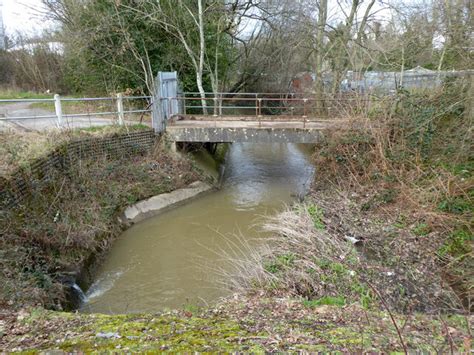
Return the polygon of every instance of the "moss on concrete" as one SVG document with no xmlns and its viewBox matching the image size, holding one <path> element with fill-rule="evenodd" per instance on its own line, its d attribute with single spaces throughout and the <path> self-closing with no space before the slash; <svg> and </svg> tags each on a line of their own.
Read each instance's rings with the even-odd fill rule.
<svg viewBox="0 0 474 355">
<path fill-rule="evenodd" d="M 306 307 L 300 299 L 266 299 L 259 297 L 237 299 L 227 300 L 225 304 L 213 309 L 202 310 L 194 314 L 187 311 L 175 311 L 158 314 L 113 315 L 91 314 L 75 314 L 34 309 L 24 310 L 5 317 L 4 328 L 9 330 L 0 338 L 0 349 L 13 351 L 40 350 L 60 350 L 70 352 L 97 352 L 112 351 L 116 352 L 169 351 L 195 351 L 202 352 L 229 351 L 261 352 L 268 351 L 347 351 L 351 352 L 378 351 L 403 352 L 397 332 L 388 313 L 375 310 L 368 311 L 357 305 Z M 444 353 L 452 349 L 458 352 L 468 352 L 471 340 L 468 328 L 469 318 L 458 316 L 431 316 L 422 314 L 402 315 L 395 314 L 394 318 L 401 330 L 404 342 L 410 350 L 420 350 Z"/>
</svg>

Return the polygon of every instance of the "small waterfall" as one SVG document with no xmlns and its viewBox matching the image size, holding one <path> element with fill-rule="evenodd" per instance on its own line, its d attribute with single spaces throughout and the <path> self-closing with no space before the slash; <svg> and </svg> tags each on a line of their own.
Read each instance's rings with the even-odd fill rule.
<svg viewBox="0 0 474 355">
<path fill-rule="evenodd" d="M 85 294 L 78 284 L 76 283 L 74 283 L 71 287 L 73 291 L 76 295 L 81 303 L 83 303 L 85 302 L 87 298 Z"/>
<path fill-rule="evenodd" d="M 225 164 L 221 164 L 219 168 L 219 172 L 218 183 L 217 185 L 221 188 L 224 180 L 225 168 Z"/>
</svg>

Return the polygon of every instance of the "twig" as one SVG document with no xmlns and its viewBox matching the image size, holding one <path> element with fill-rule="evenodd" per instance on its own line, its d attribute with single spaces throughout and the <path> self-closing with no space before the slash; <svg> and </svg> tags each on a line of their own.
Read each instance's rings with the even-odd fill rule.
<svg viewBox="0 0 474 355">
<path fill-rule="evenodd" d="M 139 123 L 142 124 L 143 120 L 143 119 L 145 112 L 142 112 L 141 116 L 140 117 Z M 148 104 L 145 109 L 145 110 L 149 110 L 149 109 L 152 105 L 152 103 Z"/>
<path fill-rule="evenodd" d="M 453 340 L 446 323 L 440 313 L 439 318 L 444 328 L 447 336 L 451 354 L 454 354 L 454 351 Z"/>
<path fill-rule="evenodd" d="M 366 280 L 367 285 L 374 291 L 381 301 L 384 307 L 387 311 L 388 312 L 392 322 L 393 323 L 395 327 L 401 344 L 403 348 L 406 355 L 408 355 L 408 350 L 406 345 L 404 341 L 400 330 L 395 320 L 393 315 L 388 306 L 385 300 L 375 287 L 370 283 Z"/>
<path fill-rule="evenodd" d="M 50 204 L 48 210 L 45 215 L 46 216 L 48 216 L 51 210 L 56 202 L 59 198 L 66 181 L 66 180 L 65 176 L 62 181 L 62 183 L 52 202 Z"/>
</svg>

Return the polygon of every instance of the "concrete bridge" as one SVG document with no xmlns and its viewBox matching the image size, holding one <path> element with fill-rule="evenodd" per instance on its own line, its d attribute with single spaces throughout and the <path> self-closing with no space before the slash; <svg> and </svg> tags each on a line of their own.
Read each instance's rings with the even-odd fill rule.
<svg viewBox="0 0 474 355">
<path fill-rule="evenodd" d="M 318 120 L 311 120 L 283 119 L 280 117 L 272 117 L 271 119 L 259 118 L 251 118 L 244 116 L 232 116 L 232 118 L 220 116 L 216 118 L 201 116 L 199 117 L 186 115 L 179 117 L 179 120 L 171 120 L 166 127 L 166 132 L 170 139 L 176 142 L 243 142 L 266 143 L 316 143 L 320 140 L 323 131 L 331 128 L 342 127 L 341 122 Z"/>
<path fill-rule="evenodd" d="M 210 93 L 203 99 L 195 93 L 174 97 L 160 98 L 160 112 L 166 111 L 162 116 L 159 126 L 173 142 L 237 142 L 274 143 L 317 143 L 321 138 L 325 130 L 349 128 L 349 118 L 366 116 L 369 103 L 359 98 L 335 98 L 320 100 L 302 97 L 289 93 L 248 93 L 230 94 L 222 93 L 214 94 Z"/>
<path fill-rule="evenodd" d="M 200 142 L 207 143 L 230 142 L 248 142 L 315 143 L 319 141 L 326 130 L 353 128 L 354 117 L 366 117 L 374 99 L 367 96 L 356 96 L 346 93 L 342 96 L 317 99 L 312 95 L 293 93 L 180 93 L 177 72 L 159 72 L 156 82 L 155 91 L 152 96 L 125 96 L 118 94 L 112 97 L 78 98 L 54 96 L 54 98 L 30 99 L 0 99 L 0 130 L 5 129 L 37 130 L 91 127 L 114 124 L 133 124 L 137 119 L 141 122 L 144 115 L 151 114 L 153 127 L 158 134 L 165 132 L 173 142 Z M 64 103 L 74 103 L 83 110 L 76 112 Z"/>
<path fill-rule="evenodd" d="M 339 97 L 326 97 L 317 99 L 313 96 L 294 93 L 189 93 L 180 93 L 177 72 L 159 72 L 156 81 L 152 112 L 153 127 L 157 133 L 165 132 L 173 142 L 249 142 L 270 143 L 274 142 L 289 143 L 315 143 L 320 140 L 325 130 L 334 129 L 349 128 L 349 117 L 352 122 L 354 117 L 366 117 L 372 101 L 367 97 L 346 95 Z"/>
</svg>

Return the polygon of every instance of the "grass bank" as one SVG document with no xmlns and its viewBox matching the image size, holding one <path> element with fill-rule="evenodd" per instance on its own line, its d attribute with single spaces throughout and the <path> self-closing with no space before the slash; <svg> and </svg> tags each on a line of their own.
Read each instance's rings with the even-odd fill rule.
<svg viewBox="0 0 474 355">
<path fill-rule="evenodd" d="M 268 297 L 281 297 L 300 298 L 309 306 L 330 305 L 347 306 L 355 304 L 369 310 L 378 309 L 408 315 L 414 312 L 422 312 L 434 314 L 448 313 L 470 314 L 453 288 L 446 283 L 440 270 L 443 266 L 431 255 L 437 247 L 425 239 L 417 237 L 416 232 L 396 230 L 391 226 L 395 219 L 378 219 L 360 213 L 355 202 L 345 192 L 327 191 L 308 198 L 305 203 L 299 204 L 269 219 L 263 229 L 271 235 L 259 248 L 247 247 L 244 243 L 236 249 L 236 253 L 229 252 L 226 256 L 234 270 L 228 277 L 230 287 L 239 292 L 264 295 Z M 244 258 L 237 251 L 246 250 Z"/>
<path fill-rule="evenodd" d="M 1 267 L 3 271 L 0 277 L 1 287 L 1 305 L 5 307 L 38 304 L 48 308 L 61 308 L 66 292 L 64 282 L 78 274 L 82 267 L 92 255 L 98 255 L 107 250 L 122 228 L 117 219 L 126 206 L 142 199 L 179 188 L 199 179 L 200 175 L 193 167 L 192 162 L 186 158 L 179 159 L 169 153 L 162 142 L 158 142 L 152 152 L 130 155 L 125 154 L 96 156 L 92 159 L 85 158 L 76 162 L 65 171 L 52 170 L 48 180 L 35 188 L 35 193 L 26 197 L 18 206 L 2 211 Z M 30 136 L 17 136 L 11 133 L 0 136 L 4 143 L 0 145 L 7 152 L 2 156 L 6 182 L 13 169 L 12 165 L 28 165 L 30 154 L 38 144 L 45 151 L 59 143 L 80 137 L 107 136 L 123 132 L 124 128 L 106 128 L 102 130 L 88 130 L 61 135 L 60 133 Z M 139 126 L 132 129 L 144 129 Z"/>
<path fill-rule="evenodd" d="M 34 131 L 28 132 L 23 132 L 15 130 L 6 130 L 0 132 L 0 178 L 8 178 L 20 168 L 28 169 L 29 165 L 36 159 L 46 155 L 56 147 L 73 140 L 104 137 L 116 134 L 123 134 L 148 129 L 150 128 L 144 125 L 137 124 L 129 126 L 121 126 L 115 125 L 85 128 L 62 130 L 61 131 L 53 130 L 38 132 Z"/>
<path fill-rule="evenodd" d="M 0 89 L 0 99 L 48 99 L 52 98 L 52 94 L 34 92 L 30 91 L 9 90 L 7 89 Z"/>
<path fill-rule="evenodd" d="M 366 220 L 379 221 L 380 227 L 369 233 L 359 232 L 369 253 L 385 265 L 394 267 L 398 265 L 412 272 L 442 278 L 439 290 L 453 290 L 456 294 L 461 307 L 466 312 L 472 312 L 474 296 L 473 220 L 474 212 L 473 142 L 474 112 L 474 86 L 472 77 L 467 79 L 449 80 L 441 89 L 423 93 L 400 92 L 397 99 L 373 109 L 372 118 L 367 119 L 365 131 L 351 133 L 335 132 L 328 134 L 328 139 L 316 148 L 315 158 L 317 166 L 324 166 L 319 175 L 319 180 L 315 187 L 317 201 L 318 193 L 330 189 L 342 191 L 348 204 L 352 205 L 352 211 L 339 212 L 361 216 L 360 220 L 350 223 L 356 227 Z"/>
</svg>

